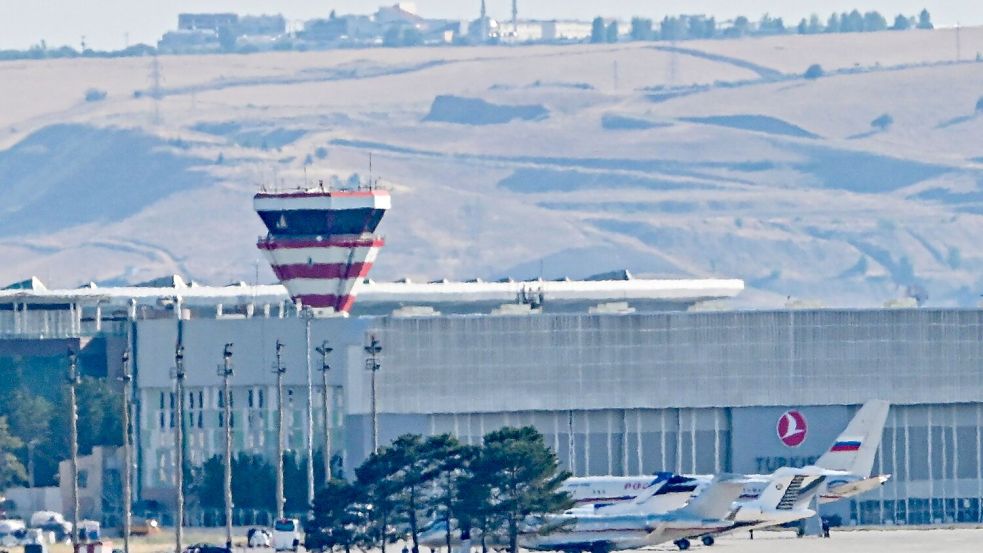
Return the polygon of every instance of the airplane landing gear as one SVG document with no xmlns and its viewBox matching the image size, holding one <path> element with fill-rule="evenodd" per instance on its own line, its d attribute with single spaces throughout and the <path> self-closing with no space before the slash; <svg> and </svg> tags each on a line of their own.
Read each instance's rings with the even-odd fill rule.
<svg viewBox="0 0 983 553">
<path fill-rule="evenodd" d="M 690 544 L 689 540 L 685 539 L 679 539 L 681 540 L 677 540 L 673 543 L 680 549 L 678 550 L 684 551 L 688 550 L 690 546 Z"/>
<path fill-rule="evenodd" d="M 704 546 L 709 546 L 707 547 L 714 545 L 715 541 L 712 535 L 706 535 L 701 538 L 701 540 Z"/>
</svg>

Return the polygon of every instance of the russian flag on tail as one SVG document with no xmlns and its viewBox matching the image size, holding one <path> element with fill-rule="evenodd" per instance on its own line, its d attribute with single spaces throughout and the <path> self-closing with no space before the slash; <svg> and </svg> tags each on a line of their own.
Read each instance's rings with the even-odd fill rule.
<svg viewBox="0 0 983 553">
<path fill-rule="evenodd" d="M 832 452 L 850 452 L 859 451 L 861 444 L 861 440 L 837 440 L 833 445 L 830 450 Z"/>
</svg>

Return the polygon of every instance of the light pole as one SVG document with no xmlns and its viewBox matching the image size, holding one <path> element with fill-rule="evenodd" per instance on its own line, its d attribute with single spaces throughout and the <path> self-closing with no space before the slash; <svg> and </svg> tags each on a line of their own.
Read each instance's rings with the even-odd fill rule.
<svg viewBox="0 0 983 553">
<path fill-rule="evenodd" d="M 232 516 L 233 502 L 231 485 L 232 481 L 232 439 L 230 378 L 233 374 L 232 357 L 232 349 L 233 343 L 226 343 L 223 352 L 223 364 L 218 371 L 219 375 L 223 377 L 223 412 L 225 432 L 224 485 L 224 500 L 226 524 L 226 547 L 230 552 L 232 549 Z"/>
<path fill-rule="evenodd" d="M 120 378 L 123 385 L 123 407 L 122 411 L 123 443 L 123 451 L 124 455 L 123 464 L 123 531 L 124 553 L 129 553 L 132 507 L 132 477 L 131 473 L 132 467 L 132 453 L 130 423 L 131 395 L 131 388 L 132 374 L 130 368 L 130 357 L 129 348 L 122 352 L 122 374 Z"/>
<path fill-rule="evenodd" d="M 284 345 L 278 338 L 275 348 L 276 365 L 274 369 L 276 376 L 277 398 L 277 438 L 276 503 L 276 516 L 277 520 L 284 518 L 284 464 L 283 459 L 285 447 L 284 441 L 285 437 L 284 428 L 285 423 L 283 399 L 283 376 L 286 370 L 282 363 L 281 355 Z"/>
<path fill-rule="evenodd" d="M 79 542 L 79 493 L 78 470 L 78 422 L 77 393 L 76 389 L 80 382 L 77 354 L 74 350 L 68 349 L 69 368 L 67 379 L 69 396 L 70 426 L 70 443 L 72 506 L 72 539 L 73 551 L 77 550 Z"/>
<path fill-rule="evenodd" d="M 184 349 L 180 342 L 175 347 L 175 372 L 174 370 L 176 399 L 175 410 L 175 439 L 174 446 L 176 498 L 176 516 L 175 525 L 176 553 L 182 553 L 182 541 L 184 506 L 183 473 L 184 466 L 183 423 L 184 388 L 183 383 L 185 377 L 184 360 Z"/>
<path fill-rule="evenodd" d="M 314 483 L 313 450 L 313 396 L 311 346 L 311 327 L 313 312 L 308 306 L 303 312 L 305 323 L 305 339 L 306 345 L 305 349 L 307 388 L 306 405 L 306 421 L 307 429 L 306 450 L 307 462 L 306 469 L 308 517 L 313 518 Z"/>
<path fill-rule="evenodd" d="M 334 349 L 328 346 L 328 341 L 324 340 L 321 345 L 315 349 L 321 356 L 322 360 L 321 369 L 323 393 L 322 398 L 323 398 L 324 438 L 324 481 L 325 485 L 329 484 L 332 478 L 332 469 L 331 465 L 332 457 L 332 428 L 331 407 L 330 403 L 331 397 L 330 392 L 334 388 L 329 388 L 328 379 L 328 372 L 330 369 L 328 362 L 328 356 Z"/>
<path fill-rule="evenodd" d="M 371 409 L 372 431 L 372 448 L 373 454 L 377 452 L 379 447 L 378 430 L 377 396 L 376 389 L 376 373 L 380 369 L 381 365 L 378 360 L 378 356 L 382 350 L 381 344 L 375 335 L 370 335 L 370 343 L 364 347 L 365 352 L 369 355 L 365 365 L 367 369 L 371 371 Z"/>
</svg>

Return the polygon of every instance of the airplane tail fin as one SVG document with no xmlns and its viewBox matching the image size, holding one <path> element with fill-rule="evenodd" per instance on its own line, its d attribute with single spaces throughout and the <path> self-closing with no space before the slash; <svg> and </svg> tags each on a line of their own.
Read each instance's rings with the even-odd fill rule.
<svg viewBox="0 0 983 553">
<path fill-rule="evenodd" d="M 660 472 L 655 475 L 654 480 L 633 500 L 628 504 L 636 506 L 643 504 L 650 500 L 654 496 L 659 494 L 673 478 L 677 478 L 675 474 L 670 472 Z"/>
<path fill-rule="evenodd" d="M 731 513 L 733 503 L 740 495 L 746 482 L 744 478 L 737 475 L 722 474 L 717 476 L 693 499 L 686 505 L 675 512 L 680 515 L 701 519 L 723 519 Z"/>
<path fill-rule="evenodd" d="M 816 466 L 831 470 L 846 471 L 866 478 L 870 476 L 875 456 L 880 443 L 890 406 L 889 402 L 881 400 L 870 400 L 863 405 L 827 452 L 818 459 Z"/>
<path fill-rule="evenodd" d="M 807 504 L 818 491 L 820 485 L 825 479 L 822 469 L 814 467 L 796 468 L 784 467 L 777 470 L 772 476 L 757 499 L 762 509 L 785 511 L 796 510 Z"/>
</svg>

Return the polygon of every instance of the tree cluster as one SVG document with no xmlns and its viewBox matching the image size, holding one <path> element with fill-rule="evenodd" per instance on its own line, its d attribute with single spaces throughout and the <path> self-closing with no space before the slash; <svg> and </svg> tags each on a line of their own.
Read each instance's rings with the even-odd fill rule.
<svg viewBox="0 0 983 553">
<path fill-rule="evenodd" d="M 735 38 L 745 36 L 760 36 L 793 33 L 807 34 L 858 32 L 873 32 L 886 30 L 929 29 L 934 28 L 929 12 L 925 9 L 917 16 L 897 15 L 890 27 L 886 18 L 876 11 L 862 12 L 855 10 L 849 12 L 833 13 L 824 21 L 816 14 L 802 20 L 796 25 L 786 25 L 782 18 L 764 14 L 756 23 L 744 16 L 739 16 L 728 26 L 719 25 L 715 18 L 699 15 L 666 16 L 657 24 L 651 19 L 639 17 L 632 18 L 629 38 L 634 41 L 664 40 L 668 41 L 721 38 Z M 613 42 L 607 34 L 603 19 L 597 17 L 593 24 L 591 42 Z"/>
<path fill-rule="evenodd" d="M 559 490 L 568 473 L 559 470 L 557 456 L 545 444 L 543 436 L 532 427 L 514 428 L 507 427 L 488 433 L 480 446 L 467 445 L 446 434 L 425 438 L 419 435 L 405 435 L 371 456 L 355 470 L 356 478 L 353 482 L 335 480 L 315 494 L 314 519 L 307 529 L 307 548 L 350 551 L 353 547 L 386 549 L 386 544 L 405 537 L 415 553 L 419 552 L 421 531 L 440 532 L 448 549 L 456 531 L 464 539 L 479 535 L 483 552 L 492 544 L 507 545 L 511 551 L 517 551 L 519 530 L 526 517 L 562 510 L 570 505 L 569 496 Z"/>
<path fill-rule="evenodd" d="M 6 425 L 0 425 L 0 491 L 13 485 L 28 484 L 29 469 L 33 468 L 33 484 L 37 486 L 57 485 L 58 463 L 69 457 L 69 416 L 67 386 L 67 359 L 59 357 L 25 359 L 18 357 L 0 358 L 0 420 L 6 420 Z M 123 434 L 121 417 L 122 401 L 116 385 L 103 378 L 84 376 L 78 389 L 78 407 L 79 451 L 81 455 L 90 454 L 94 446 L 122 446 Z M 80 359 L 81 371 L 85 374 L 85 356 Z"/>
<path fill-rule="evenodd" d="M 271 512 L 275 511 L 275 467 L 269 460 L 258 454 L 239 453 L 232 457 L 232 495 L 235 508 L 240 509 Z M 224 509 L 224 466 L 223 455 L 217 454 L 208 459 L 203 465 L 188 468 L 185 473 L 191 475 L 187 480 L 187 496 L 197 507 L 218 512 Z M 284 452 L 284 480 L 285 510 L 289 513 L 307 512 L 307 459 L 295 452 Z M 314 474 L 323 474 L 323 451 L 316 451 L 314 458 Z M 336 455 L 332 460 L 333 471 L 340 474 L 339 459 Z"/>
</svg>

